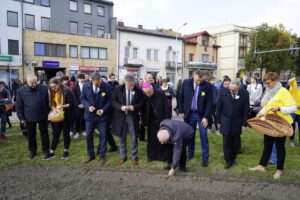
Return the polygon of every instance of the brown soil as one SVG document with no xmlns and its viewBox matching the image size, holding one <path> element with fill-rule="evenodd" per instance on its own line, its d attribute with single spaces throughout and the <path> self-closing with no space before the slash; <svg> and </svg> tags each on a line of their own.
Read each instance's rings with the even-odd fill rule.
<svg viewBox="0 0 300 200">
<path fill-rule="evenodd" d="M 102 169 L 59 167 L 25 167 L 21 168 L 4 169 L 0 171 L 0 199 L 31 199 L 65 199 L 102 199 L 125 200 L 130 199 L 134 200 L 153 199 L 187 200 L 200 199 L 261 199 L 299 199 L 300 193 L 300 185 L 296 184 L 285 183 L 281 181 L 264 181 L 257 179 L 230 177 L 212 177 L 208 175 L 180 174 L 174 177 L 166 177 L 166 171 L 157 171 L 112 169 Z"/>
</svg>

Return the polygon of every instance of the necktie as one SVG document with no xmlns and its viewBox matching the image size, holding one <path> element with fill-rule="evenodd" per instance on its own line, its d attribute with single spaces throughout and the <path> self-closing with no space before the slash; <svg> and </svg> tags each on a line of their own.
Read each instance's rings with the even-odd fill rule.
<svg viewBox="0 0 300 200">
<path fill-rule="evenodd" d="M 128 88 L 128 94 L 127 101 L 127 105 L 130 105 L 131 103 L 131 92 Z"/>
<path fill-rule="evenodd" d="M 195 91 L 192 102 L 192 110 L 195 111 L 197 110 L 197 102 L 198 92 L 199 86 L 197 85 L 196 84 Z"/>
<path fill-rule="evenodd" d="M 95 86 L 95 90 L 94 93 L 97 94 L 98 92 L 98 88 L 99 87 Z"/>
</svg>

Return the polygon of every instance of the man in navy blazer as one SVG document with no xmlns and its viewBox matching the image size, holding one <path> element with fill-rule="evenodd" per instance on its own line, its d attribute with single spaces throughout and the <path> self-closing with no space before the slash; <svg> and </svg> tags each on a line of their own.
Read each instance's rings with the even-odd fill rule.
<svg viewBox="0 0 300 200">
<path fill-rule="evenodd" d="M 249 95 L 247 90 L 240 88 L 241 84 L 239 80 L 235 80 L 230 82 L 229 88 L 225 88 L 221 90 L 217 104 L 217 123 L 220 124 L 220 131 L 223 136 L 223 144 L 224 156 L 226 163 L 224 167 L 226 169 L 231 168 L 235 163 L 235 159 L 240 148 L 240 140 L 241 142 L 240 136 L 242 132 L 243 126 L 246 127 L 246 125 L 249 113 Z"/>
<path fill-rule="evenodd" d="M 188 146 L 188 158 L 189 160 L 193 158 L 195 150 L 195 134 L 197 122 L 199 126 L 201 143 L 202 151 L 202 167 L 208 167 L 209 151 L 209 146 L 207 134 L 208 119 L 209 119 L 211 112 L 213 103 L 212 92 L 212 88 L 210 83 L 205 80 L 205 72 L 201 70 L 197 70 L 192 79 L 188 79 L 184 80 L 182 87 L 182 91 L 180 97 L 179 112 L 181 117 L 183 117 L 186 122 L 191 125 L 194 129 L 194 135 L 191 142 Z"/>
<path fill-rule="evenodd" d="M 95 159 L 93 134 L 96 127 L 100 133 L 99 138 L 99 143 L 97 153 L 100 157 L 100 164 L 105 164 L 106 142 L 107 131 L 108 127 L 107 126 L 107 122 L 109 114 L 111 107 L 110 98 L 111 100 L 111 88 L 108 83 L 103 82 L 99 73 L 94 72 L 91 76 L 92 80 L 91 82 L 84 84 L 81 95 L 80 99 L 85 109 L 84 116 L 86 124 L 85 123 L 86 132 L 87 148 L 89 159 L 84 163 L 88 163 Z"/>
</svg>

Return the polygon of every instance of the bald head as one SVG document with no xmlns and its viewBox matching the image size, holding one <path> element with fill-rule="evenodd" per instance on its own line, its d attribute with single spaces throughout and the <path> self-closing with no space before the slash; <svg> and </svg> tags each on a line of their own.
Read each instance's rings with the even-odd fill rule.
<svg viewBox="0 0 300 200">
<path fill-rule="evenodd" d="M 145 82 L 152 83 L 154 83 L 153 75 L 149 73 L 148 72 L 145 76 Z"/>
<path fill-rule="evenodd" d="M 33 74 L 31 74 L 27 76 L 27 85 L 31 88 L 33 89 L 37 87 L 37 76 Z"/>
<path fill-rule="evenodd" d="M 170 133 L 166 130 L 159 130 L 158 134 L 157 132 L 157 137 L 160 143 L 163 144 L 167 143 L 169 141 L 170 137 Z"/>
</svg>

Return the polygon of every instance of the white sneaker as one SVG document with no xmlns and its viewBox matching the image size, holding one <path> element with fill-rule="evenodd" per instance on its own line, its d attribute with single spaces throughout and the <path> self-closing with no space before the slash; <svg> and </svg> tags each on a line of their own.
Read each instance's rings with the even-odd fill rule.
<svg viewBox="0 0 300 200">
<path fill-rule="evenodd" d="M 285 174 L 282 172 L 284 171 L 278 170 L 273 174 L 273 178 L 276 179 L 278 179 Z"/>
<path fill-rule="evenodd" d="M 73 136 L 75 134 L 72 132 L 70 132 L 70 136 Z"/>
<path fill-rule="evenodd" d="M 80 136 L 81 135 L 77 132 L 74 136 L 74 139 L 78 139 Z"/>
<path fill-rule="evenodd" d="M 295 147 L 295 142 L 293 141 L 291 141 L 290 144 L 291 147 Z"/>
<path fill-rule="evenodd" d="M 217 135 L 221 135 L 220 131 L 218 129 L 217 134 Z"/>
<path fill-rule="evenodd" d="M 207 129 L 207 134 L 210 134 L 211 133 L 211 129 Z"/>
<path fill-rule="evenodd" d="M 97 130 L 99 129 L 95 129 L 95 133 L 99 134 L 101 133 Z"/>
<path fill-rule="evenodd" d="M 255 172 L 265 172 L 265 167 L 264 167 L 260 165 L 257 166 L 252 168 L 249 168 L 250 171 Z"/>
<path fill-rule="evenodd" d="M 86 136 L 86 132 L 84 132 L 86 131 L 82 132 L 82 136 Z"/>
</svg>

